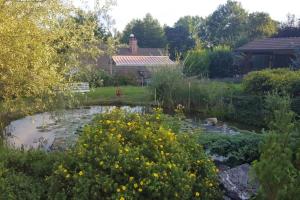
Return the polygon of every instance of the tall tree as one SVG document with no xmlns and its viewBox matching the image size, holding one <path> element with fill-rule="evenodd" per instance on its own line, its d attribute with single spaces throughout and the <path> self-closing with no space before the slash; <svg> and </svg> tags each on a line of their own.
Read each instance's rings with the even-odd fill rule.
<svg viewBox="0 0 300 200">
<path fill-rule="evenodd" d="M 170 27 L 166 26 L 168 27 L 165 27 L 165 33 L 167 40 L 168 44 L 168 48 L 170 55 L 171 58 L 174 59 L 179 58 L 181 59 L 188 50 L 192 49 L 195 45 L 195 41 L 190 33 L 187 26 L 180 26 Z"/>
<path fill-rule="evenodd" d="M 295 15 L 289 14 L 287 16 L 287 21 L 281 24 L 277 35 L 274 37 L 300 37 L 300 19 L 296 19 Z"/>
<path fill-rule="evenodd" d="M 226 4 L 222 5 L 207 18 L 205 28 L 199 33 L 201 38 L 208 42 L 208 46 L 223 44 L 231 46 L 235 46 L 236 43 L 244 37 L 245 33 L 245 28 L 247 21 L 247 13 L 242 7 L 241 3 L 234 1 L 228 0 Z"/>
<path fill-rule="evenodd" d="M 261 12 L 257 12 L 249 14 L 248 20 L 247 27 L 248 38 L 251 40 L 258 38 L 264 37 L 268 37 L 273 36 L 276 32 L 277 34 L 278 27 L 278 23 L 271 18 L 269 14 Z"/>
<path fill-rule="evenodd" d="M 186 16 L 179 18 L 179 20 L 175 23 L 174 27 L 183 27 L 189 31 L 190 35 L 195 36 L 193 35 L 197 33 L 199 27 L 203 24 L 204 20 L 202 17 L 196 16 Z"/>
<path fill-rule="evenodd" d="M 93 57 L 101 53 L 97 47 L 101 41 L 95 35 L 94 29 L 98 26 L 94 21 L 85 21 L 78 23 L 78 18 L 73 16 L 76 10 L 70 6 L 65 5 L 59 0 L 44 1 L 40 2 L 32 1 L 28 1 L 24 2 L 0 0 L 0 83 L 0 98 L 1 104 L 0 122 L 1 124 L 1 113 L 16 111 L 21 112 L 20 104 L 16 104 L 16 102 L 21 102 L 25 99 L 27 104 L 29 98 L 35 107 L 35 109 L 23 105 L 24 112 L 30 112 L 37 109 L 42 109 L 54 100 L 51 98 L 59 94 L 58 89 L 64 87 L 64 83 L 67 81 L 65 76 L 72 68 L 81 64 L 81 57 Z"/>
<path fill-rule="evenodd" d="M 164 31 L 162 27 L 159 23 L 157 19 L 155 19 L 149 14 L 147 14 L 142 20 L 138 19 L 133 20 L 126 26 L 122 36 L 121 38 L 121 42 L 124 43 L 128 43 L 129 38 L 130 34 L 134 34 L 137 39 L 138 39 L 138 43 L 140 47 L 157 48 L 161 48 L 165 47 L 166 43 L 166 41 Z"/>
</svg>

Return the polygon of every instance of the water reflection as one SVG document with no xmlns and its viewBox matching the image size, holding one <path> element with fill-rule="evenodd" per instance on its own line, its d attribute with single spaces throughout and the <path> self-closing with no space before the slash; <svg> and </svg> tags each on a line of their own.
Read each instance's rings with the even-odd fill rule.
<svg viewBox="0 0 300 200">
<path fill-rule="evenodd" d="M 91 107 L 79 109 L 65 110 L 62 115 L 56 115 L 46 112 L 47 113 L 38 114 L 14 121 L 6 128 L 7 138 L 8 144 L 16 148 L 22 148 L 26 149 L 33 148 L 41 148 L 47 150 L 61 150 L 65 149 L 71 145 L 75 144 L 78 135 L 76 134 L 77 130 L 81 128 L 86 124 L 90 123 L 93 119 L 93 115 L 105 112 L 108 112 L 115 108 L 115 106 L 91 106 Z M 147 108 L 139 106 L 135 107 L 123 106 L 120 108 L 128 112 L 141 113 L 145 113 Z"/>
</svg>

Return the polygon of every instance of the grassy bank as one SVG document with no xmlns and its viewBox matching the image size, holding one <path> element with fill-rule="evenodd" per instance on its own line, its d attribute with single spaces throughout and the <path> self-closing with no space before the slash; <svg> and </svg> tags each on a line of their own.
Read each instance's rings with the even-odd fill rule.
<svg viewBox="0 0 300 200">
<path fill-rule="evenodd" d="M 147 87 L 125 86 L 121 87 L 120 88 L 121 96 L 118 97 L 116 94 L 116 87 L 104 87 L 92 89 L 91 92 L 88 93 L 83 96 L 83 104 L 86 105 L 140 105 L 148 105 L 153 103 L 153 99 L 148 91 Z"/>
</svg>

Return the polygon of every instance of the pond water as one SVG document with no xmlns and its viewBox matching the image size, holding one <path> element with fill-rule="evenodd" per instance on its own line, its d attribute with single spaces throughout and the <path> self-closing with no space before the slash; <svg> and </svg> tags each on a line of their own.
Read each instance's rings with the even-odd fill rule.
<svg viewBox="0 0 300 200">
<path fill-rule="evenodd" d="M 61 115 L 47 112 L 30 116 L 14 121 L 6 128 L 7 142 L 10 145 L 16 148 L 22 148 L 26 149 L 33 148 L 41 148 L 49 151 L 54 150 L 63 150 L 76 143 L 78 136 L 78 131 L 85 125 L 91 122 L 94 115 L 112 110 L 116 106 L 93 106 L 84 108 L 68 110 L 63 111 Z M 238 134 L 240 133 L 228 127 L 226 123 L 221 123 L 215 126 L 206 123 L 196 118 L 194 119 L 187 119 L 182 122 L 182 130 L 185 131 L 202 128 L 207 132 L 230 134 L 231 135 Z M 120 108 L 129 112 L 140 113 L 145 113 L 149 111 L 149 108 L 140 106 L 133 107 L 125 106 L 121 106 Z"/>
</svg>

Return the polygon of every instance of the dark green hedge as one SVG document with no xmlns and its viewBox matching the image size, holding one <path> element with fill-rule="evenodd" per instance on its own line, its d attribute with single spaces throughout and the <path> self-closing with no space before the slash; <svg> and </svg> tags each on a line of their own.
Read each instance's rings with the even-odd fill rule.
<svg viewBox="0 0 300 200">
<path fill-rule="evenodd" d="M 245 91 L 251 94 L 262 95 L 266 94 L 266 93 L 275 91 L 280 92 L 286 92 L 292 96 L 295 96 L 300 95 L 300 71 L 294 71 L 286 68 L 283 68 L 279 69 L 268 69 L 260 71 L 254 71 L 250 73 L 244 78 L 243 83 L 243 84 Z"/>
</svg>

